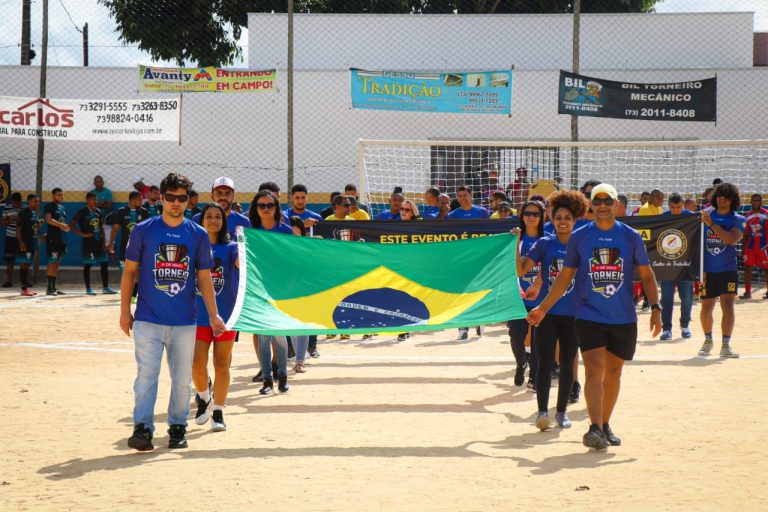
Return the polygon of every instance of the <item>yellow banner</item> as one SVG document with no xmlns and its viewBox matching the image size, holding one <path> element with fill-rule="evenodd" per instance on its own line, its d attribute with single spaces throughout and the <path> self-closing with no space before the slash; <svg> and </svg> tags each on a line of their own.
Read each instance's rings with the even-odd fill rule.
<svg viewBox="0 0 768 512">
<path fill-rule="evenodd" d="M 172 68 L 139 65 L 139 92 L 221 92 L 226 93 L 249 92 L 272 92 L 277 90 L 276 75 L 276 70 L 240 70 L 211 67 L 191 68 Z"/>
</svg>

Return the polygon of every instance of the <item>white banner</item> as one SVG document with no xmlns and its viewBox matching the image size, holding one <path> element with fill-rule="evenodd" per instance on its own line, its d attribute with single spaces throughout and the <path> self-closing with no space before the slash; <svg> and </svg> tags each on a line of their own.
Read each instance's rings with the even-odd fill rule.
<svg viewBox="0 0 768 512">
<path fill-rule="evenodd" d="M 181 107 L 180 99 L 156 100 L 102 100 L 29 98 L 0 96 L 0 137 L 12 137 L 32 139 L 94 141 L 178 141 Z"/>
</svg>

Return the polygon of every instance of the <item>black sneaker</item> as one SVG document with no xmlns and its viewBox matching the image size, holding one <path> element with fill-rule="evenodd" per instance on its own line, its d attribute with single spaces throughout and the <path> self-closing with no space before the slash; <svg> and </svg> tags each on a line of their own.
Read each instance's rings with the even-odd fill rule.
<svg viewBox="0 0 768 512">
<path fill-rule="evenodd" d="M 206 423 L 209 419 L 210 415 L 208 408 L 211 403 L 212 399 L 209 393 L 209 397 L 208 401 L 204 401 L 200 398 L 199 394 L 195 394 L 195 401 L 197 405 L 197 410 L 195 418 L 195 423 L 198 425 L 202 425 Z"/>
<path fill-rule="evenodd" d="M 263 380 L 263 375 L 261 370 L 259 370 L 259 372 L 252 378 L 252 382 L 262 382 Z"/>
<path fill-rule="evenodd" d="M 569 398 L 569 403 L 574 404 L 579 402 L 581 393 L 581 384 L 576 380 L 573 384 Z"/>
<path fill-rule="evenodd" d="M 536 390 L 535 378 L 531 378 L 530 375 L 527 384 L 527 389 L 533 392 L 537 391 Z"/>
<path fill-rule="evenodd" d="M 169 435 L 170 435 L 168 449 L 182 449 L 188 447 L 187 441 L 185 437 L 186 430 L 186 426 L 182 425 L 171 425 L 168 431 Z"/>
<path fill-rule="evenodd" d="M 320 356 L 320 353 L 318 352 L 316 348 L 311 348 L 310 350 L 309 348 L 309 353 L 310 357 L 317 358 L 321 357 Z"/>
<path fill-rule="evenodd" d="M 642 303 L 641 310 L 642 311 L 644 312 L 649 310 L 650 308 L 650 304 L 646 301 Z"/>
<path fill-rule="evenodd" d="M 514 378 L 514 384 L 517 386 L 522 386 L 524 382 L 524 375 L 527 364 L 525 364 L 516 366 Z"/>
<path fill-rule="evenodd" d="M 608 423 L 603 425 L 603 432 L 611 446 L 621 446 L 621 439 L 616 436 L 612 431 Z"/>
<path fill-rule="evenodd" d="M 554 380 L 559 380 L 560 374 L 560 367 L 559 365 L 555 365 L 551 373 L 551 379 Z"/>
<path fill-rule="evenodd" d="M 153 436 L 151 430 L 142 424 L 140 424 L 135 426 L 132 436 L 128 440 L 128 446 L 138 451 L 150 451 L 154 449 L 152 441 Z"/>
<path fill-rule="evenodd" d="M 56 296 L 56 291 L 54 290 L 47 290 L 46 292 L 46 296 Z"/>
<path fill-rule="evenodd" d="M 219 409 L 213 411 L 211 416 L 212 430 L 215 432 L 226 431 L 227 427 L 223 419 L 223 411 Z"/>
<path fill-rule="evenodd" d="M 282 393 L 286 393 L 289 389 L 288 382 L 288 378 L 286 374 L 278 374 L 278 390 Z"/>
<path fill-rule="evenodd" d="M 467 341 L 469 338 L 468 332 L 468 328 L 459 328 L 458 333 L 458 341 Z"/>
<path fill-rule="evenodd" d="M 268 395 L 273 393 L 273 388 L 274 384 L 272 380 L 268 379 L 264 379 L 263 383 L 263 387 L 258 391 L 262 395 Z"/>
<path fill-rule="evenodd" d="M 55 293 L 57 296 L 66 295 L 66 293 L 61 290 L 57 289 L 56 288 Z"/>
<path fill-rule="evenodd" d="M 409 339 L 409 334 L 407 333 L 401 333 L 403 334 L 399 334 L 397 338 L 397 341 L 405 341 Z"/>
<path fill-rule="evenodd" d="M 584 446 L 598 450 L 606 449 L 610 444 L 603 431 L 598 426 L 593 424 L 590 427 L 587 433 L 583 437 L 583 442 Z"/>
</svg>

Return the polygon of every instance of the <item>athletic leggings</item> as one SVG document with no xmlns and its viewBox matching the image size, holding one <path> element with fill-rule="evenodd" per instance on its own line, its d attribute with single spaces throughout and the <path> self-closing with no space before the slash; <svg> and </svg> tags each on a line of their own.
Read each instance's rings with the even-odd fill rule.
<svg viewBox="0 0 768 512">
<path fill-rule="evenodd" d="M 534 339 L 537 328 L 529 325 L 526 318 L 515 320 L 509 320 L 507 324 L 511 347 L 516 361 L 517 366 L 523 366 L 529 362 L 529 377 L 534 380 L 537 374 L 536 357 L 534 349 Z M 530 357 L 526 354 L 525 347 L 525 339 L 527 335 L 529 326 L 531 329 L 531 350 Z"/>
<path fill-rule="evenodd" d="M 544 318 L 537 328 L 535 335 L 536 340 L 535 347 L 538 369 L 536 376 L 537 402 L 539 411 L 544 412 L 548 411 L 549 394 L 551 386 L 551 373 L 553 369 L 557 342 L 560 341 L 560 371 L 557 404 L 557 412 L 565 412 L 574 379 L 573 370 L 573 362 L 577 354 L 578 344 L 574 332 L 574 317 L 548 314 Z"/>
</svg>

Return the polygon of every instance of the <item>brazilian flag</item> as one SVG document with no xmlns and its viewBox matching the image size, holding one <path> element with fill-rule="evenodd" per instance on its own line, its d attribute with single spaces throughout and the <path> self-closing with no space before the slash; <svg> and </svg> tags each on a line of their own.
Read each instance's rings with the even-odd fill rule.
<svg viewBox="0 0 768 512">
<path fill-rule="evenodd" d="M 455 241 L 420 244 L 380 244 L 293 236 L 256 229 L 243 229 L 238 235 L 240 262 L 240 278 L 237 302 L 226 328 L 250 333 L 280 335 L 433 331 L 455 327 L 470 327 L 526 317 L 526 311 L 521 300 L 515 269 L 516 236 L 505 234 Z"/>
</svg>

